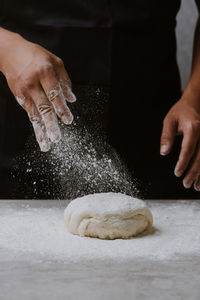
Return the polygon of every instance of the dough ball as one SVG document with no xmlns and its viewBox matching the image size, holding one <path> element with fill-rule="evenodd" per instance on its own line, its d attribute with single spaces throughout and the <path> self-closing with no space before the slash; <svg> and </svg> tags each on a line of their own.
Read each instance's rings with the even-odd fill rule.
<svg viewBox="0 0 200 300">
<path fill-rule="evenodd" d="M 93 194 L 78 198 L 70 202 L 70 203 L 65 210 L 64 217 L 65 224 L 69 232 L 76 235 L 99 238 L 102 239 L 115 239 L 119 238 L 126 239 L 136 235 L 151 227 L 153 222 L 153 218 L 151 213 L 144 201 L 119 193 L 103 193 Z"/>
</svg>

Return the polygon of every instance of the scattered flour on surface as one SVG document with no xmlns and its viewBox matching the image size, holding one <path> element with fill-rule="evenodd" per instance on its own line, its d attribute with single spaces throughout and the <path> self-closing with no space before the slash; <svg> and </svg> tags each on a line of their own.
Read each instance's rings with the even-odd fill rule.
<svg viewBox="0 0 200 300">
<path fill-rule="evenodd" d="M 63 213 L 68 201 L 60 201 L 60 207 L 57 201 L 20 201 L 4 200 L 0 202 L 1 207 L 0 214 L 0 251 L 4 250 L 8 253 L 12 253 L 16 258 L 17 256 L 36 257 L 42 260 L 60 260 L 64 262 L 79 262 L 83 264 L 86 261 L 100 260 L 105 262 L 116 261 L 134 262 L 137 259 L 158 260 L 177 259 L 184 255 L 189 258 L 200 253 L 200 235 L 199 233 L 200 221 L 199 215 L 200 211 L 200 203 L 192 201 L 148 201 L 148 205 L 153 213 L 154 219 L 154 225 L 152 231 L 149 235 L 139 236 L 129 240 L 102 240 L 75 236 L 67 232 L 64 226 Z"/>
</svg>

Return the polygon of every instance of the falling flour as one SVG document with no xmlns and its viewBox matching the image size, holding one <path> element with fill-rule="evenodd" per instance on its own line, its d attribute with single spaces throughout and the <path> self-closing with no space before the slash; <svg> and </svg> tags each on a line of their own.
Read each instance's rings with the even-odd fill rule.
<svg viewBox="0 0 200 300">
<path fill-rule="evenodd" d="M 62 135 L 62 139 L 59 143 L 54 145 L 48 153 L 40 153 L 33 135 L 29 140 L 26 147 L 26 151 L 18 159 L 18 169 L 14 176 L 20 179 L 20 188 L 25 194 L 25 198 L 32 198 L 67 199 L 71 199 L 93 193 L 110 192 L 119 192 L 138 197 L 139 193 L 136 183 L 129 173 L 125 164 L 114 149 L 106 143 L 105 137 L 100 128 L 102 124 L 96 119 L 102 119 L 102 108 L 105 104 L 100 102 L 103 98 L 100 89 L 97 89 L 94 96 L 94 92 L 89 96 L 90 100 L 96 98 L 96 102 L 99 108 L 89 108 L 93 105 L 75 103 L 77 108 L 82 107 L 82 111 L 78 111 L 73 112 L 75 118 L 73 124 L 66 126 L 60 122 L 60 126 Z"/>
</svg>

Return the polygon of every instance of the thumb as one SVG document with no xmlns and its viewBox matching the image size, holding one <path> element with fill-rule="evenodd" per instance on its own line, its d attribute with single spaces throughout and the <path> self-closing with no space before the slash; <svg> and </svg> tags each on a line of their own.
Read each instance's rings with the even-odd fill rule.
<svg viewBox="0 0 200 300">
<path fill-rule="evenodd" d="M 162 132 L 161 136 L 160 149 L 160 154 L 162 155 L 166 155 L 171 151 L 174 141 L 176 134 L 176 123 L 175 119 L 170 117 L 167 117 L 164 119 Z"/>
</svg>

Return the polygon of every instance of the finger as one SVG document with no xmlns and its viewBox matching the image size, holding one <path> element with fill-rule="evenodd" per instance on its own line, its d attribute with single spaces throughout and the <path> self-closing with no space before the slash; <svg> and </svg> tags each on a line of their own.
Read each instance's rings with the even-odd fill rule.
<svg viewBox="0 0 200 300">
<path fill-rule="evenodd" d="M 193 156 L 197 145 L 198 137 L 197 133 L 194 130 L 190 129 L 186 129 L 183 133 L 183 138 L 182 142 L 181 149 L 178 161 L 176 165 L 175 170 L 174 172 L 177 177 L 180 177 L 184 172 L 187 168 L 189 163 Z"/>
<path fill-rule="evenodd" d="M 47 75 L 46 73 L 44 77 L 43 75 L 40 80 L 43 89 L 47 97 L 52 104 L 56 113 L 61 119 L 65 124 L 71 124 L 73 120 L 73 116 L 70 111 L 66 103 L 64 95 L 60 84 L 57 78 L 57 76 L 54 70 L 52 68 Z"/>
<path fill-rule="evenodd" d="M 67 101 L 71 103 L 75 102 L 76 101 L 76 97 L 69 86 L 68 85 L 66 81 L 60 76 L 60 83 L 64 96 L 66 100 Z"/>
<path fill-rule="evenodd" d="M 61 138 L 61 133 L 58 124 L 57 118 L 55 114 L 55 112 L 51 104 L 47 98 L 41 86 L 40 85 L 33 87 L 35 88 L 29 91 L 29 92 L 34 102 L 41 117 L 46 128 L 47 135 L 52 142 L 57 143 Z"/>
<path fill-rule="evenodd" d="M 170 152 L 173 145 L 176 134 L 176 121 L 173 119 L 168 117 L 167 119 L 166 117 L 163 123 L 163 128 L 161 137 L 160 148 L 160 154 L 162 155 L 166 155 Z"/>
<path fill-rule="evenodd" d="M 196 181 L 200 174 L 200 148 L 198 144 L 198 149 L 191 165 L 188 172 L 187 173 L 183 181 L 183 184 L 185 188 L 190 188 L 195 181 Z"/>
<path fill-rule="evenodd" d="M 32 124 L 34 131 L 36 139 L 40 147 L 41 151 L 46 152 L 50 149 L 50 145 L 49 140 L 46 133 L 44 125 L 41 118 L 35 105 L 29 97 L 24 95 L 22 96 L 16 96 L 16 99 L 18 103 L 22 106 L 27 113 Z"/>
<path fill-rule="evenodd" d="M 196 191 L 200 191 L 200 176 L 195 180 L 194 184 L 194 188 Z"/>
<path fill-rule="evenodd" d="M 67 72 L 62 61 L 58 58 L 56 62 L 55 68 L 56 70 L 57 75 L 59 79 L 59 81 L 61 85 L 62 90 L 66 100 L 71 103 L 72 103 L 76 101 L 76 97 L 72 91 L 72 86 L 71 81 Z"/>
<path fill-rule="evenodd" d="M 25 96 L 23 95 L 19 96 L 17 96 L 15 97 L 20 106 L 22 106 L 24 109 L 25 101 Z"/>
<path fill-rule="evenodd" d="M 72 83 L 68 74 L 65 68 L 63 61 L 58 57 L 54 57 L 53 64 L 57 73 L 59 76 L 60 77 L 64 79 L 69 87 L 72 88 Z"/>
</svg>

